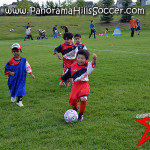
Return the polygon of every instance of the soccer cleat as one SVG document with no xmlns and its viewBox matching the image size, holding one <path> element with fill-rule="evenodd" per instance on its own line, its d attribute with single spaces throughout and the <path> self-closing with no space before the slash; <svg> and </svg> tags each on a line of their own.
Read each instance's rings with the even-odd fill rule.
<svg viewBox="0 0 150 150">
<path fill-rule="evenodd" d="M 16 97 L 11 97 L 11 101 L 12 103 L 16 101 Z"/>
<path fill-rule="evenodd" d="M 83 121 L 83 112 L 81 112 L 80 114 L 79 112 L 78 119 L 79 121 Z"/>
<path fill-rule="evenodd" d="M 20 107 L 24 106 L 22 103 L 22 101 L 20 101 L 17 103 L 15 104 L 18 105 Z"/>
</svg>

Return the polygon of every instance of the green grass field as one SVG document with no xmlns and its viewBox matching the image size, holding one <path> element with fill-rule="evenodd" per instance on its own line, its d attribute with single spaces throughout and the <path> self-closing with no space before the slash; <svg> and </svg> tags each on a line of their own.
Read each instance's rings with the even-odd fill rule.
<svg viewBox="0 0 150 150">
<path fill-rule="evenodd" d="M 136 115 L 141 114 L 150 113 L 150 60 L 150 51 L 149 46 L 150 36 L 150 32 L 146 24 L 139 37 L 137 34 L 134 38 L 130 38 L 130 30 L 128 30 L 129 26 L 126 26 L 122 36 L 111 37 L 112 29 L 109 34 L 109 38 L 97 36 L 97 39 L 88 39 L 88 33 L 85 33 L 87 27 L 81 27 L 81 30 L 73 30 L 73 32 L 79 32 L 83 33 L 82 39 L 91 54 L 90 59 L 92 61 L 92 53 L 96 53 L 98 57 L 97 60 L 97 65 L 95 69 L 92 73 L 89 78 L 90 79 L 91 93 L 88 100 L 83 121 L 72 124 L 65 123 L 63 116 L 66 110 L 72 108 L 68 105 L 70 92 L 70 87 L 65 88 L 58 85 L 60 76 L 63 70 L 62 63 L 53 53 L 54 48 L 63 42 L 63 38 L 57 39 L 53 39 L 50 35 L 48 39 L 28 41 L 23 41 L 24 34 L 19 33 L 25 30 L 19 24 L 18 27 L 19 32 L 18 33 L 14 32 L 14 40 L 12 33 L 0 37 L 0 75 L 1 73 L 0 82 L 0 150 L 7 150 L 64 150 L 134 150 L 136 147 L 146 129 L 146 127 L 136 122 Z M 16 42 L 21 44 L 23 50 L 22 57 L 26 57 L 31 66 L 36 79 L 32 79 L 29 74 L 27 77 L 27 83 L 26 94 L 23 98 L 24 107 L 20 108 L 15 104 L 10 102 L 10 96 L 7 84 L 7 76 L 3 75 L 4 71 L 4 67 L 8 60 L 13 56 L 11 52 L 11 45 Z M 14 22 L 22 22 L 25 17 L 2 17 L 1 26 L 3 23 L 4 31 L 9 27 L 9 21 L 14 18 Z M 149 150 L 149 140 L 148 140 L 137 149 L 141 150 Z M 82 16 L 85 20 L 84 25 L 92 18 L 86 18 Z M 37 20 L 38 21 L 36 17 L 33 17 L 33 22 Z M 37 28 L 43 24 L 41 22 Z M 33 34 L 34 40 L 36 36 Z M 143 16 L 143 18 L 148 16 Z"/>
</svg>

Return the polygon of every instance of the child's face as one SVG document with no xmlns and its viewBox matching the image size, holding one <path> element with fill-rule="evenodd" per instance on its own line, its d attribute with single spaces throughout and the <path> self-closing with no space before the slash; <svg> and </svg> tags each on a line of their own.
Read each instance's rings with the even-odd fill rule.
<svg viewBox="0 0 150 150">
<path fill-rule="evenodd" d="M 77 59 L 78 66 L 79 65 L 84 65 L 86 62 L 87 61 L 84 55 L 78 54 Z"/>
<path fill-rule="evenodd" d="M 70 45 L 73 43 L 72 40 L 73 39 L 66 39 L 64 40 L 65 44 Z"/>
<path fill-rule="evenodd" d="M 15 50 L 12 50 L 12 52 L 15 58 L 20 58 L 20 55 L 22 51 L 17 49 L 13 49 Z"/>
<path fill-rule="evenodd" d="M 81 40 L 81 38 L 79 37 L 75 37 L 75 40 L 77 44 L 80 44 Z"/>
</svg>

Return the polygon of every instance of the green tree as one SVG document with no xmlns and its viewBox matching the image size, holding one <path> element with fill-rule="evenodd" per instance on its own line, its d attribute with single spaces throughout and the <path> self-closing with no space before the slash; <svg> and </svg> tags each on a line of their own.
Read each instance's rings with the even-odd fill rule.
<svg viewBox="0 0 150 150">
<path fill-rule="evenodd" d="M 102 3 L 101 1 L 94 3 L 94 5 L 92 6 L 97 7 L 101 7 Z"/>
<path fill-rule="evenodd" d="M 130 7 L 131 1 L 132 0 L 123 0 L 122 3 L 123 7 L 122 16 L 120 20 L 120 21 L 126 23 L 124 22 L 129 22 L 131 18 L 131 15 L 133 14 L 127 14 L 126 12 L 127 8 L 132 8 Z"/>
<path fill-rule="evenodd" d="M 28 11 L 29 11 L 29 7 L 33 6 L 33 2 L 32 4 L 31 0 L 21 0 L 20 2 L 19 0 L 16 8 L 20 8 L 25 9 Z"/>
<path fill-rule="evenodd" d="M 54 8 L 54 2 L 52 1 L 48 2 L 50 1 L 46 1 L 46 7 L 49 8 L 47 7 Z"/>
<path fill-rule="evenodd" d="M 40 6 L 38 2 L 34 2 L 33 5 L 35 8 L 40 8 Z"/>
<path fill-rule="evenodd" d="M 105 14 L 104 12 L 103 15 L 101 17 L 100 21 L 104 21 L 104 22 L 108 23 L 113 20 L 113 15 L 108 12 L 108 10 L 105 10 Z M 105 8 L 109 8 L 107 9 L 111 8 L 113 4 L 113 0 L 103 0 L 102 3 L 102 7 Z"/>
<path fill-rule="evenodd" d="M 84 5 L 85 1 L 83 0 L 77 0 L 76 3 L 77 7 L 84 7 Z"/>
<path fill-rule="evenodd" d="M 62 2 L 61 5 L 62 8 L 66 8 L 67 7 L 67 3 L 66 0 Z"/>
</svg>

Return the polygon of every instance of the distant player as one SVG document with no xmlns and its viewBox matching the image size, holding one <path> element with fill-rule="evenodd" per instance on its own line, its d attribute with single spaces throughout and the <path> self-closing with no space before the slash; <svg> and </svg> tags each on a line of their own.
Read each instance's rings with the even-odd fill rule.
<svg viewBox="0 0 150 150">
<path fill-rule="evenodd" d="M 90 87 L 88 81 L 89 81 L 88 77 L 94 69 L 96 65 L 96 61 L 97 57 L 96 54 L 93 54 L 93 60 L 90 62 L 88 62 L 89 56 L 89 52 L 86 50 L 79 50 L 77 54 L 77 62 L 71 65 L 69 69 L 68 68 L 63 76 L 61 76 L 62 83 L 61 81 L 60 84 L 61 85 L 63 85 L 63 82 L 67 81 L 68 78 L 73 78 L 74 82 L 72 86 L 71 91 L 69 103 L 69 105 L 73 106 L 74 110 L 78 111 L 79 108 L 78 107 L 79 101 L 81 101 L 80 107 L 80 111 L 78 119 L 80 121 L 84 120 L 83 119 L 83 114 L 85 110 L 87 102 L 88 97 L 90 93 Z"/>
<path fill-rule="evenodd" d="M 63 30 L 64 31 L 66 32 L 64 33 L 69 32 L 69 31 L 67 26 L 62 26 L 61 27 Z"/>
<path fill-rule="evenodd" d="M 138 34 L 139 36 L 140 34 L 141 29 L 140 22 L 140 21 L 138 17 L 136 19 L 137 28 L 136 26 L 136 36 Z M 137 32 L 138 32 L 139 33 L 137 33 Z"/>
<path fill-rule="evenodd" d="M 57 31 L 57 26 L 56 24 L 53 28 L 53 33 L 54 39 L 56 36 L 56 39 L 58 34 Z"/>
<path fill-rule="evenodd" d="M 26 83 L 26 73 L 28 73 L 30 74 L 32 78 L 36 78 L 35 77 L 32 73 L 31 67 L 26 59 L 20 56 L 22 52 L 22 49 L 20 44 L 16 43 L 15 42 L 12 46 L 12 52 L 14 56 L 8 62 L 5 67 L 5 72 L 4 74 L 9 76 L 8 81 L 8 85 L 10 92 L 11 98 L 11 102 L 15 102 L 16 101 L 16 97 L 18 97 L 17 103 L 16 104 L 21 107 L 25 105 L 22 104 L 22 96 L 25 95 Z"/>
<path fill-rule="evenodd" d="M 105 32 L 107 39 L 108 37 L 108 28 L 106 28 Z"/>
<path fill-rule="evenodd" d="M 64 64 L 64 73 L 66 69 L 70 67 L 70 65 L 76 61 L 76 55 L 78 50 L 76 46 L 73 42 L 73 34 L 68 32 L 66 33 L 64 33 L 63 40 L 64 38 L 64 43 L 55 48 L 54 52 L 54 56 L 56 54 L 58 58 L 58 59 L 63 60 Z M 63 58 L 58 54 L 61 53 L 62 53 Z"/>
<path fill-rule="evenodd" d="M 95 30 L 94 21 L 92 19 L 91 22 L 90 26 L 91 32 L 89 36 L 89 40 L 91 36 L 93 34 L 94 34 L 94 38 L 96 38 L 95 34 Z"/>
<path fill-rule="evenodd" d="M 86 44 L 81 43 L 82 38 L 81 40 L 81 34 L 75 34 L 74 38 L 76 43 L 75 43 L 78 48 L 78 50 L 82 49 L 87 50 L 86 46 L 84 45 Z"/>
</svg>

